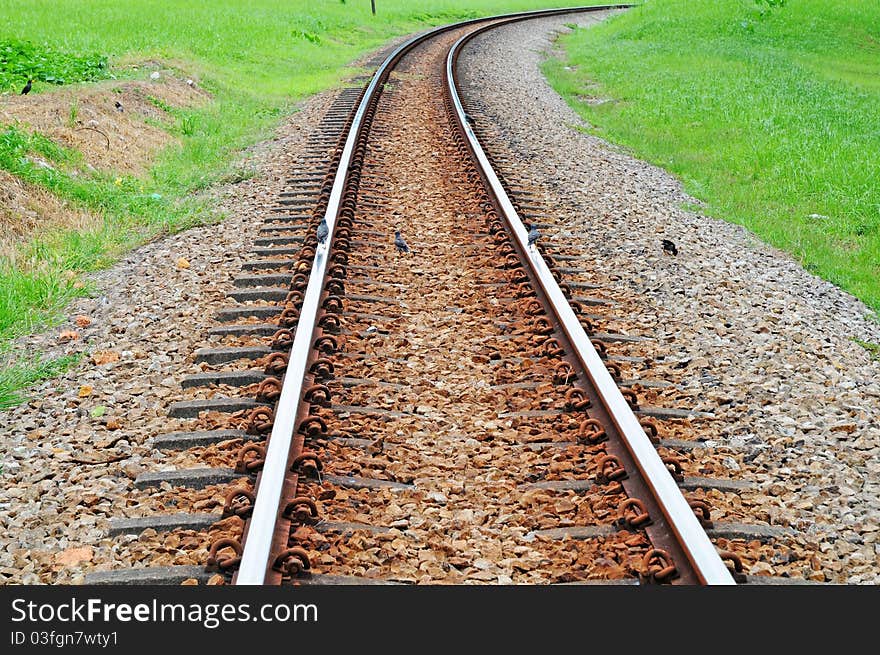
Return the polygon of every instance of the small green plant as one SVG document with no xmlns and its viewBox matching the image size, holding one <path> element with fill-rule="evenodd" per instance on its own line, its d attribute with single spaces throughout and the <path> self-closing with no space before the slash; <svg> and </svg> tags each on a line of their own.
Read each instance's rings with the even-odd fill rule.
<svg viewBox="0 0 880 655">
<path fill-rule="evenodd" d="M 315 44 L 319 44 L 321 40 L 317 34 L 308 31 L 302 30 L 293 30 L 292 35 L 297 39 L 302 39 L 310 42 Z"/>
<path fill-rule="evenodd" d="M 68 127 L 74 128 L 77 124 L 78 112 L 79 112 L 78 101 L 74 100 L 74 101 L 70 106 L 68 114 L 67 123 Z"/>
<path fill-rule="evenodd" d="M 873 360 L 880 361 L 880 344 L 866 341 L 857 338 L 853 338 L 853 341 L 867 350 Z"/>
<path fill-rule="evenodd" d="M 787 0 L 741 0 L 741 3 L 745 5 L 747 9 L 753 13 L 757 12 L 757 19 L 760 21 L 769 16 L 774 10 L 779 9 L 785 6 Z M 754 33 L 756 24 L 750 20 L 746 19 L 741 22 L 741 26 L 749 33 Z"/>
<path fill-rule="evenodd" d="M 759 6 L 765 6 L 769 9 L 779 8 L 785 6 L 787 0 L 755 0 L 755 4 Z"/>
<path fill-rule="evenodd" d="M 156 107 L 165 112 L 172 113 L 174 109 L 169 104 L 160 98 L 150 95 L 145 96 L 149 102 Z"/>
<path fill-rule="evenodd" d="M 192 115 L 186 115 L 181 118 L 181 131 L 183 135 L 189 136 L 193 136 L 196 132 L 197 124 L 197 120 L 196 116 Z"/>
</svg>

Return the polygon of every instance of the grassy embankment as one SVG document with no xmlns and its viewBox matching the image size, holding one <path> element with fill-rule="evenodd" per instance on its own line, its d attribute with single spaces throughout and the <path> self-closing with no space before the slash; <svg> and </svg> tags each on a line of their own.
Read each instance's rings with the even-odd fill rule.
<svg viewBox="0 0 880 655">
<path fill-rule="evenodd" d="M 103 223 L 84 231 L 61 230 L 43 234 L 20 247 L 14 258 L 0 258 L 0 409 L 21 399 L 16 390 L 61 369 L 67 360 L 53 362 L 8 352 L 12 339 L 54 321 L 69 298 L 92 291 L 78 278 L 82 273 L 104 267 L 128 249 L 164 231 L 174 231 L 208 220 L 209 212 L 197 194 L 214 183 L 248 173 L 234 169 L 235 153 L 264 137 L 306 96 L 334 85 L 352 71 L 348 64 L 395 36 L 466 18 L 541 7 L 541 0 L 429 0 L 417 3 L 400 0 L 378 0 L 378 16 L 370 15 L 370 2 L 330 0 L 302 3 L 272 0 L 198 2 L 161 0 L 121 3 L 110 0 L 6 0 L 0 9 L 0 92 L 17 94 L 29 76 L 35 76 L 32 102 L 61 82 L 80 85 L 111 76 L 144 79 L 148 70 L 134 71 L 131 64 L 152 60 L 196 77 L 213 98 L 207 106 L 194 109 L 172 109 L 174 132 L 182 144 L 165 149 L 146 175 L 139 177 L 90 172 L 82 167 L 80 153 L 65 150 L 21 126 L 0 125 L 0 167 L 98 215 Z"/>
<path fill-rule="evenodd" d="M 691 0 L 653 0 L 597 27 L 579 30 L 561 38 L 565 59 L 545 62 L 545 72 L 553 85 L 593 128 L 595 133 L 676 174 L 688 193 L 706 203 L 706 213 L 743 225 L 768 242 L 793 254 L 807 269 L 851 292 L 875 311 L 880 310 L 880 128 L 880 4 L 873 0 L 725 0 L 698 2 Z"/>
</svg>

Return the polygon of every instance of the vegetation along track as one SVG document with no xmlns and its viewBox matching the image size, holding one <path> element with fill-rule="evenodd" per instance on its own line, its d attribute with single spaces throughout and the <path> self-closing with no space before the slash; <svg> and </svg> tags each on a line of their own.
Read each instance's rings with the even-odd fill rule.
<svg viewBox="0 0 880 655">
<path fill-rule="evenodd" d="M 746 525 L 712 524 L 709 491 L 737 491 L 737 481 L 699 477 L 715 469 L 692 450 L 673 451 L 688 440 L 685 410 L 649 406 L 651 385 L 623 379 L 622 370 L 636 358 L 615 355 L 614 344 L 627 344 L 627 335 L 604 332 L 589 282 L 564 278 L 577 267 L 546 249 L 541 240 L 530 246 L 521 219 L 523 192 L 506 193 L 473 131 L 474 120 L 459 104 L 453 79 L 458 48 L 475 28 L 465 23 L 416 38 L 392 52 L 366 88 L 343 91 L 314 142 L 315 152 L 293 176 L 249 263 L 231 295 L 239 304 L 221 310 L 214 334 L 224 336 L 224 347 L 197 352 L 204 371 L 184 381 L 189 399 L 171 405 L 171 417 L 184 429 L 155 438 L 156 447 L 180 450 L 177 470 L 142 474 L 134 486 L 167 488 L 167 506 L 185 512 L 111 522 L 113 533 L 146 533 L 157 549 L 168 548 L 169 534 L 183 530 L 189 542 L 208 539 L 204 563 L 91 573 L 87 583 L 207 581 L 214 584 L 481 583 L 637 582 L 729 584 L 748 580 L 740 554 L 715 547 L 711 540 L 756 536 Z M 329 223 L 329 238 L 318 244 L 315 234 L 322 217 Z M 392 243 L 395 229 L 407 240 L 410 252 L 399 252 Z M 223 505 L 222 515 L 196 511 Z"/>
</svg>

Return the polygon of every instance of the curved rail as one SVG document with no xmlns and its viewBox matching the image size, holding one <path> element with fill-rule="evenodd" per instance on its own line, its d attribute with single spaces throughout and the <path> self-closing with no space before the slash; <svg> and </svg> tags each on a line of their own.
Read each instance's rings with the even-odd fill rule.
<svg viewBox="0 0 880 655">
<path fill-rule="evenodd" d="M 288 365 L 266 450 L 265 462 L 257 480 L 256 500 L 245 530 L 241 563 L 233 581 L 236 585 L 262 585 L 272 575 L 273 555 L 284 549 L 288 537 L 276 524 L 282 513 L 286 487 L 295 486 L 288 478 L 290 463 L 302 453 L 302 437 L 296 433 L 296 425 L 305 418 L 304 381 L 309 363 L 334 234 L 358 141 L 369 123 L 369 112 L 377 103 L 384 83 L 397 62 L 409 51 L 437 34 L 479 22 L 494 21 L 459 40 L 450 52 L 447 62 L 448 88 L 462 132 L 467 138 L 479 168 L 515 238 L 515 245 L 530 267 L 536 290 L 547 301 L 572 347 L 568 352 L 574 352 L 597 389 L 612 421 L 620 432 L 671 525 L 700 581 L 707 584 L 735 584 L 720 558 L 599 357 L 540 254 L 528 249 L 525 229 L 466 120 L 455 86 L 453 70 L 461 46 L 471 37 L 489 28 L 513 21 L 556 14 L 624 8 L 631 5 L 602 5 L 604 6 L 542 10 L 471 20 L 432 29 L 405 42 L 391 53 L 375 73 L 359 104 L 341 154 L 324 217 L 329 229 L 328 239 L 317 246 L 288 360 Z"/>
<path fill-rule="evenodd" d="M 593 345 L 542 256 L 536 248 L 527 246 L 528 232 L 497 176 L 465 115 L 455 80 L 455 64 L 463 46 L 475 36 L 500 25 L 496 23 L 476 30 L 460 38 L 453 46 L 448 54 L 446 68 L 447 89 L 460 128 L 467 140 L 482 176 L 497 201 L 497 205 L 515 239 L 521 259 L 529 264 L 533 281 L 537 282 L 556 323 L 564 333 L 571 347 L 564 350 L 573 353 L 593 385 L 608 417 L 613 423 L 659 507 L 675 534 L 675 539 L 681 547 L 700 583 L 718 585 L 736 584 L 733 578 L 662 460 Z M 517 17 L 504 22 L 506 24 L 524 19 Z"/>
<path fill-rule="evenodd" d="M 270 559 L 273 543 L 276 539 L 276 520 L 279 516 L 289 461 L 300 454 L 301 447 L 294 448 L 295 427 L 301 412 L 304 376 L 311 352 L 314 332 L 327 270 L 328 259 L 355 146 L 363 128 L 364 119 L 371 105 L 377 100 L 382 85 L 393 67 L 408 51 L 435 35 L 462 25 L 478 21 L 472 20 L 464 23 L 436 28 L 408 40 L 393 51 L 376 71 L 357 109 L 338 165 L 324 218 L 328 228 L 328 238 L 317 248 L 294 337 L 289 353 L 288 365 L 271 432 L 268 441 L 264 465 L 257 481 L 257 493 L 252 515 L 247 525 L 241 563 L 233 582 L 238 585 L 263 585 L 272 563 Z"/>
</svg>

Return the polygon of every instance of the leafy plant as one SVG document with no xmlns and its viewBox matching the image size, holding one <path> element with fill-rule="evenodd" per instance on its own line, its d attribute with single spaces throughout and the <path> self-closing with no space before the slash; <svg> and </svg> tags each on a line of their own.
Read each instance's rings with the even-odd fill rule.
<svg viewBox="0 0 880 655">
<path fill-rule="evenodd" d="M 186 115 L 181 118 L 181 131 L 184 135 L 189 136 L 196 134 L 197 120 L 194 115 Z"/>
<path fill-rule="evenodd" d="M 321 40 L 317 34 L 308 31 L 302 30 L 293 30 L 292 34 L 294 38 L 306 40 L 312 43 L 318 44 Z"/>
<path fill-rule="evenodd" d="M 173 108 L 166 102 L 162 99 L 151 95 L 147 95 L 147 100 L 153 105 L 161 110 L 169 113 L 173 112 Z"/>
<path fill-rule="evenodd" d="M 755 3 L 759 5 L 765 5 L 769 8 L 776 8 L 785 6 L 787 0 L 755 0 Z"/>
<path fill-rule="evenodd" d="M 106 56 L 98 54 L 77 55 L 56 50 L 47 44 L 38 45 L 30 42 L 11 39 L 0 39 L 0 91 L 18 90 L 29 78 L 57 85 L 87 81 L 92 81 L 109 77 L 109 69 Z"/>
<path fill-rule="evenodd" d="M 769 14 L 773 10 L 784 7 L 787 1 L 788 0 L 752 0 L 750 4 L 750 9 L 757 10 L 758 16 L 762 19 Z M 743 21 L 743 27 L 746 27 L 747 23 L 751 29 L 748 30 L 753 32 L 753 25 L 748 21 Z"/>
</svg>

